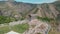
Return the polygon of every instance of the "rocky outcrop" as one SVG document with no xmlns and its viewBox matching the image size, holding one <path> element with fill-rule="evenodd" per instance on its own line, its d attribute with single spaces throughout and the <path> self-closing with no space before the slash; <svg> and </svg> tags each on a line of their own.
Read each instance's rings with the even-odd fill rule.
<svg viewBox="0 0 60 34">
<path fill-rule="evenodd" d="M 8 16 L 21 15 L 23 17 L 25 17 L 30 14 L 36 14 L 41 17 L 56 18 L 58 15 L 59 13 L 60 15 L 60 1 L 58 1 L 51 3 L 38 4 L 32 4 L 20 2 L 15 2 L 17 1 L 13 2 L 0 1 L 0 10 L 1 10 L 3 15 Z"/>
<path fill-rule="evenodd" d="M 30 23 L 28 23 L 30 27 L 27 32 L 26 30 L 23 34 L 48 34 L 49 30 L 50 32 L 51 26 L 46 23 L 48 22 L 44 22 L 37 20 L 39 19 L 34 19 L 30 21 L 28 22 Z"/>
</svg>

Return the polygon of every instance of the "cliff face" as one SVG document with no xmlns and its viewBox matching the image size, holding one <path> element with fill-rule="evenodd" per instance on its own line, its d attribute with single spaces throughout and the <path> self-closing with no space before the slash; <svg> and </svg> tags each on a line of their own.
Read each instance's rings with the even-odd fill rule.
<svg viewBox="0 0 60 34">
<path fill-rule="evenodd" d="M 36 14 L 41 17 L 43 17 L 54 18 L 58 17 L 59 14 L 60 16 L 60 1 L 58 1 L 51 3 L 38 4 L 32 4 L 19 2 L 8 2 L 0 1 L 0 15 L 9 16 L 19 15 L 23 17 L 24 16 L 31 14 Z"/>
<path fill-rule="evenodd" d="M 39 8 L 38 6 L 39 10 L 38 13 L 41 12 L 41 16 L 44 17 L 52 18 L 57 17 L 57 15 L 60 13 L 58 12 L 60 11 L 56 10 L 56 6 L 53 4 L 45 4 L 41 5 Z"/>
</svg>

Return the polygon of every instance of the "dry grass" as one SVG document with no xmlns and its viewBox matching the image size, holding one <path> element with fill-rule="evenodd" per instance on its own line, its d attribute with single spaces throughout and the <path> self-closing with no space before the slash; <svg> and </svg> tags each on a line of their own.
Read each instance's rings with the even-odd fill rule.
<svg viewBox="0 0 60 34">
<path fill-rule="evenodd" d="M 49 33 L 50 34 L 60 34 L 60 32 L 59 32 L 54 28 L 52 28 Z"/>
</svg>

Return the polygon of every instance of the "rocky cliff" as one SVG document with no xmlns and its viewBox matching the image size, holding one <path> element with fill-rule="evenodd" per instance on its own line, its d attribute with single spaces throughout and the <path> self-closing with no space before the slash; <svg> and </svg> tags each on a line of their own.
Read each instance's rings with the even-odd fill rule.
<svg viewBox="0 0 60 34">
<path fill-rule="evenodd" d="M 4 1 L 0 1 L 0 15 L 8 16 L 12 16 L 16 15 L 24 17 L 30 14 L 36 14 L 41 17 L 43 17 L 54 18 L 58 17 L 59 14 L 60 16 L 60 1 L 52 2 L 54 3 L 49 3 L 37 4 L 32 4 L 20 2 L 10 2 Z"/>
</svg>

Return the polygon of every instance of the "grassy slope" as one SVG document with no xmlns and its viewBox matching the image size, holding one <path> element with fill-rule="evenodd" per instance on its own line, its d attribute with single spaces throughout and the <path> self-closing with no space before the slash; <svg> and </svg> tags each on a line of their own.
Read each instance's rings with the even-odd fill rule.
<svg viewBox="0 0 60 34">
<path fill-rule="evenodd" d="M 23 24 L 19 25 L 16 25 L 12 27 L 12 30 L 17 32 L 22 33 L 26 31 L 29 27 L 29 25 L 27 24 Z"/>
<path fill-rule="evenodd" d="M 5 27 L 0 27 L 0 34 L 2 34 L 6 33 L 10 31 L 9 26 L 3 26 Z"/>
<path fill-rule="evenodd" d="M 3 34 L 8 32 L 12 30 L 16 32 L 21 33 L 26 32 L 24 31 L 28 30 L 29 26 L 28 24 L 20 24 L 22 25 L 18 24 L 20 25 L 16 25 L 12 27 L 8 26 L 6 26 L 0 27 L 0 34 Z"/>
</svg>

